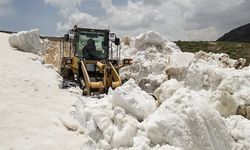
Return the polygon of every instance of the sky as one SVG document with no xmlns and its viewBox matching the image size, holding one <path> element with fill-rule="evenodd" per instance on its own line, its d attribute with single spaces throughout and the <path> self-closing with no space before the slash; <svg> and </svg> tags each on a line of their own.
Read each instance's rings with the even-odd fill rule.
<svg viewBox="0 0 250 150">
<path fill-rule="evenodd" d="M 156 31 L 161 33 L 171 40 L 215 40 L 227 32 L 235 28 L 250 22 L 250 0 L 0 0 L 0 30 L 20 31 L 25 30 L 29 30 L 33 28 L 37 28 L 40 30 L 40 34 L 50 36 L 62 36 L 65 32 L 76 24 L 80 27 L 93 28 L 102 28 L 109 29 L 121 36 L 125 36 L 127 35 L 134 36 L 147 31 Z"/>
</svg>

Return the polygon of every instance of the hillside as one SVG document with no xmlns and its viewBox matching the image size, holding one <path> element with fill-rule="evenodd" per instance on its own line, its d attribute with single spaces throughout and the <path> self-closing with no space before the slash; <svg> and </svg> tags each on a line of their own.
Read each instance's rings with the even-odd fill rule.
<svg viewBox="0 0 250 150">
<path fill-rule="evenodd" d="M 215 41 L 217 42 L 211 41 L 178 41 L 175 43 L 179 46 L 182 51 L 187 52 L 196 52 L 201 51 L 217 53 L 224 53 L 228 54 L 231 58 L 236 59 L 240 58 L 244 58 L 247 60 L 246 64 L 248 65 L 250 62 L 250 43 L 232 42 L 223 42 Z"/>
<path fill-rule="evenodd" d="M 249 23 L 245 25 L 244 25 L 233 30 L 225 34 L 216 41 L 225 41 L 240 42 L 250 42 L 250 23 Z"/>
</svg>

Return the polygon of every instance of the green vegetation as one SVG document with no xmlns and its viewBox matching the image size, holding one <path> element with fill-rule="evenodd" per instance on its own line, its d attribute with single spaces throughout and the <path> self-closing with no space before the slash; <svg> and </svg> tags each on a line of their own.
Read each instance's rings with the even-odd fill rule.
<svg viewBox="0 0 250 150">
<path fill-rule="evenodd" d="M 181 48 L 182 51 L 187 52 L 196 52 L 201 51 L 217 53 L 225 53 L 229 55 L 230 57 L 231 58 L 236 59 L 241 58 L 245 58 L 247 61 L 247 66 L 250 62 L 250 43 L 231 42 L 226 42 L 208 41 L 176 41 L 178 42 L 174 42 Z"/>
</svg>

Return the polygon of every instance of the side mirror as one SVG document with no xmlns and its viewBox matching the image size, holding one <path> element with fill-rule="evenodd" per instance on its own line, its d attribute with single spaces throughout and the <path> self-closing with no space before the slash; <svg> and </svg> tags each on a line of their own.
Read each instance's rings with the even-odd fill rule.
<svg viewBox="0 0 250 150">
<path fill-rule="evenodd" d="M 133 60 L 131 59 L 123 59 L 123 65 L 129 65 L 133 64 Z"/>
<path fill-rule="evenodd" d="M 120 39 L 119 38 L 115 38 L 115 45 L 120 45 Z"/>
<path fill-rule="evenodd" d="M 65 41 L 69 41 L 69 34 L 65 34 L 64 37 L 64 39 Z"/>
</svg>

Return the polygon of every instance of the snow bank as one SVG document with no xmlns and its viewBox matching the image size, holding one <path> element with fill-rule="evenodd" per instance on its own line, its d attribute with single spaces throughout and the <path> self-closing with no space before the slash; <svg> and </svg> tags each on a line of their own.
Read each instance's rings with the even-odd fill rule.
<svg viewBox="0 0 250 150">
<path fill-rule="evenodd" d="M 232 136 L 236 143 L 236 148 L 234 149 L 250 149 L 250 120 L 247 119 L 241 116 L 232 116 L 226 119 L 225 118 L 225 122 L 229 131 L 230 131 L 231 136 Z"/>
<path fill-rule="evenodd" d="M 215 109 L 205 103 L 205 100 L 197 92 L 183 88 L 179 88 L 171 97 L 164 101 L 160 107 L 150 116 L 142 123 L 147 135 L 153 144 L 167 144 L 188 149 L 219 149 L 224 150 L 231 149 L 233 140 L 230 136 L 222 119 Z M 165 97 L 169 97 L 169 93 L 162 93 Z"/>
<path fill-rule="evenodd" d="M 228 57 L 228 55 L 224 54 L 205 53 L 205 52 L 200 51 L 193 56 L 190 55 L 190 57 L 183 55 L 187 58 L 183 60 L 185 61 L 180 61 L 180 59 L 176 59 L 176 57 L 178 58 L 179 57 L 183 58 L 182 55 L 186 53 L 180 53 L 176 54 L 173 58 L 172 56 L 169 64 L 168 64 L 166 69 L 166 73 L 177 79 L 181 81 L 185 81 L 185 83 L 195 90 L 208 89 L 213 89 L 217 88 L 222 78 L 231 74 L 238 70 L 235 70 L 237 69 L 230 67 L 234 65 L 234 60 L 229 58 L 225 60 L 223 59 Z M 179 72 L 176 74 L 171 74 L 172 70 L 173 70 L 176 69 L 175 72 Z M 193 77 L 196 77 L 196 80 L 193 79 Z M 170 67 L 170 71 L 168 70 Z"/>
<path fill-rule="evenodd" d="M 41 57 L 31 53 L 25 53 L 16 50 L 9 45 L 9 34 L 0 33 L 0 76 L 0 109 L 1 111 L 0 116 L 1 120 L 0 127 L 1 128 L 0 133 L 1 137 L 0 142 L 0 149 L 40 149 L 53 150 L 58 149 L 62 150 L 69 149 L 79 149 L 82 143 L 81 135 L 77 135 L 75 132 L 67 131 L 58 117 L 68 114 L 68 110 L 72 107 L 71 105 L 76 100 L 76 96 L 72 96 L 69 92 L 61 89 L 60 85 L 62 81 L 58 73 L 49 66 L 41 64 Z M 64 123 L 72 127 L 73 124 L 69 121 Z"/>
<path fill-rule="evenodd" d="M 128 37 L 124 39 L 122 58 L 131 58 L 135 61 L 132 66 L 125 68 L 121 71 L 123 78 L 131 78 L 135 80 L 130 80 L 120 87 L 112 91 L 102 99 L 82 98 L 78 101 L 77 106 L 76 117 L 86 132 L 87 135 L 86 146 L 96 149 L 149 149 L 223 149 L 235 149 L 248 148 L 248 141 L 237 142 L 238 139 L 247 138 L 247 135 L 242 135 L 247 129 L 242 130 L 238 132 L 242 137 L 236 139 L 233 133 L 232 120 L 225 120 L 222 116 L 228 116 L 236 114 L 239 105 L 247 104 L 250 100 L 249 90 L 250 84 L 249 75 L 249 67 L 243 68 L 244 60 L 235 60 L 231 59 L 225 54 L 219 54 L 199 52 L 195 54 L 180 51 L 178 47 L 160 34 L 155 32 L 148 32 L 135 38 Z M 154 99 L 142 89 L 148 92 L 153 92 L 160 105 L 157 109 Z M 137 83 L 141 88 L 136 85 Z"/>
<path fill-rule="evenodd" d="M 156 88 L 160 86 L 161 83 L 167 79 L 163 71 L 166 66 L 169 62 L 170 57 L 173 53 L 180 52 L 180 49 L 176 45 L 176 44 L 170 41 L 165 37 L 159 33 L 151 31 L 140 35 L 135 38 L 130 38 L 130 45 L 123 45 L 122 52 L 122 58 L 133 58 L 133 63 L 131 66 L 123 68 L 121 71 L 122 78 L 133 78 L 140 87 L 150 93 L 152 93 Z"/>
<path fill-rule="evenodd" d="M 119 106 L 126 110 L 127 113 L 129 113 L 137 118 L 137 119 L 142 120 L 144 119 L 153 112 L 156 108 L 156 106 L 154 98 L 145 92 L 140 89 L 133 79 L 131 79 L 122 86 L 115 89 L 113 94 L 112 97 L 112 101 L 111 101 L 114 106 Z"/>
<path fill-rule="evenodd" d="M 111 92 L 102 99 L 86 98 L 80 98 L 76 106 L 76 117 L 83 128 L 88 139 L 85 146 L 94 149 L 98 148 L 103 149 L 123 148 L 124 149 L 163 149 L 167 148 L 172 149 L 231 149 L 236 146 L 224 123 L 224 121 L 217 111 L 207 103 L 205 99 L 198 93 L 185 87 L 185 84 L 172 79 L 162 84 L 156 91 L 162 103 L 161 106 L 154 111 L 150 111 L 151 108 L 154 101 L 150 96 L 146 94 L 131 80 L 115 90 Z M 146 115 L 143 122 L 139 122 L 142 118 L 138 117 L 134 108 L 140 109 L 143 105 L 150 112 L 144 112 Z M 149 105 L 144 105 L 150 102 Z"/>
<path fill-rule="evenodd" d="M 186 86 L 200 93 L 205 99 L 208 103 L 219 111 L 221 115 L 226 116 L 233 115 L 235 114 L 240 104 L 241 105 L 249 104 L 250 100 L 249 90 L 250 84 L 250 68 L 246 67 L 241 69 L 235 69 L 235 62 L 240 62 L 229 58 L 227 54 L 216 54 L 212 53 L 198 52 L 185 63 L 176 63 L 175 57 L 171 57 L 171 61 L 166 68 L 166 72 L 170 77 L 184 82 Z"/>
<path fill-rule="evenodd" d="M 124 147 L 132 147 L 137 140 L 134 141 L 134 137 L 136 137 L 139 126 L 139 121 L 137 120 L 142 120 L 152 113 L 156 108 L 155 102 L 154 98 L 143 91 L 136 85 L 134 80 L 131 79 L 122 86 L 112 91 L 102 99 L 84 98 L 80 98 L 76 105 L 76 117 L 82 127 L 86 129 L 86 134 L 96 143 L 93 145 L 93 149 L 98 148 L 102 149 L 106 149 Z M 137 138 L 141 142 L 141 138 Z M 148 139 L 148 145 L 150 142 Z M 137 143 L 136 146 L 140 146 Z"/>
<path fill-rule="evenodd" d="M 29 31 L 23 31 L 19 32 L 16 34 L 12 34 L 9 38 L 9 43 L 11 47 L 16 48 L 23 51 L 28 52 L 29 52 L 40 55 L 44 54 L 46 50 L 46 46 L 45 42 L 41 39 L 40 38 L 38 31 L 38 29 L 33 29 Z"/>
<path fill-rule="evenodd" d="M 79 100 L 77 104 L 76 115 L 78 120 L 82 126 L 82 127 L 86 129 L 87 133 L 91 139 L 96 143 L 93 145 L 93 149 L 98 148 L 102 149 L 106 149 L 124 147 L 128 147 L 133 145 L 133 138 L 136 134 L 137 130 L 138 122 L 135 118 L 126 114 L 124 109 L 120 107 L 113 107 L 110 102 L 111 96 L 107 96 L 100 100 L 91 98 L 87 99 L 83 99 Z"/>
</svg>

